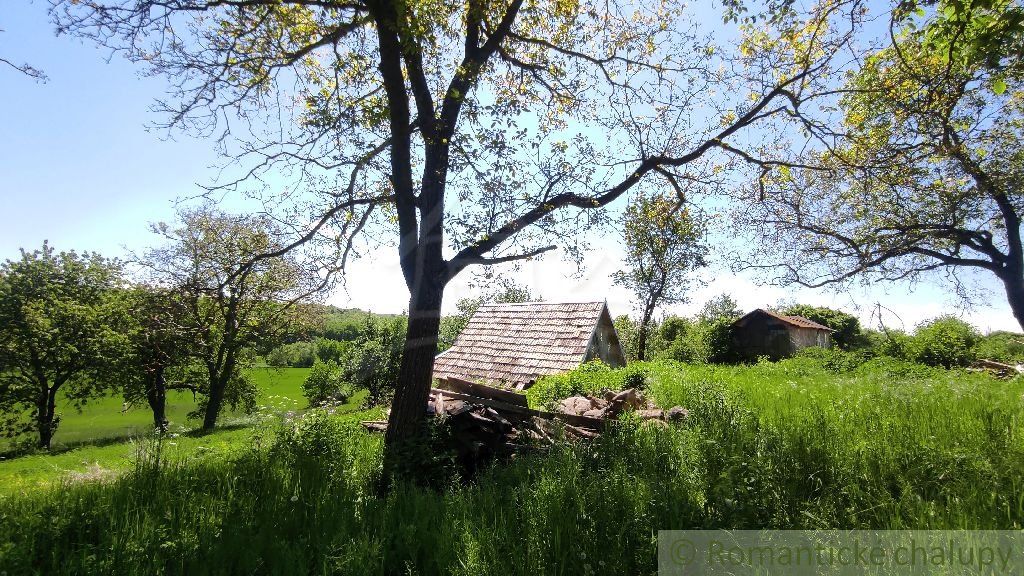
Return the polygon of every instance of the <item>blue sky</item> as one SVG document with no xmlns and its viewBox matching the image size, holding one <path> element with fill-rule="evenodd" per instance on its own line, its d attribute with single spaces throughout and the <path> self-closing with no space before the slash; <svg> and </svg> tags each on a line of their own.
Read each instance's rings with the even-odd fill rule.
<svg viewBox="0 0 1024 576">
<path fill-rule="evenodd" d="M 120 245 L 138 246 L 147 236 L 145 221 L 169 218 L 175 197 L 196 193 L 194 183 L 210 179 L 207 167 L 216 159 L 210 146 L 193 140 L 166 141 L 144 127 L 155 118 L 147 110 L 164 85 L 160 79 L 139 79 L 136 66 L 116 57 L 106 64 L 106 53 L 68 37 L 56 38 L 47 18 L 45 3 L 9 2 L 0 16 L 0 50 L 11 62 L 29 62 L 49 75 L 49 83 L 37 83 L 6 68 L 0 70 L 0 191 L 4 209 L 0 217 L 0 257 L 13 257 L 20 246 L 37 247 L 47 238 L 58 248 L 93 249 L 107 253 L 118 251 Z"/>
<path fill-rule="evenodd" d="M 59 249 L 94 250 L 113 256 L 122 255 L 125 248 L 139 250 L 152 241 L 146 223 L 172 218 L 175 200 L 198 194 L 197 183 L 210 183 L 217 158 L 211 142 L 178 134 L 173 140 L 159 130 L 149 131 L 146 126 L 159 118 L 148 110 L 166 86 L 161 78 L 139 78 L 139 67 L 91 46 L 69 37 L 55 37 L 43 2 L 6 2 L 0 17 L 0 54 L 14 62 L 29 62 L 49 75 L 48 83 L 38 83 L 5 67 L 0 70 L 0 259 L 15 258 L 20 247 L 37 248 L 46 240 Z M 723 291 L 732 293 L 746 310 L 771 305 L 783 298 L 839 307 L 858 313 L 867 323 L 876 302 L 898 312 L 900 319 L 887 315 L 886 324 L 910 328 L 919 321 L 954 309 L 955 300 L 941 285 L 877 286 L 842 294 L 759 286 L 750 279 L 716 266 L 704 275 L 708 285 L 694 292 L 691 304 L 674 307 L 674 313 L 693 313 L 707 299 Z M 609 275 L 619 267 L 621 253 L 616 241 L 605 241 L 587 258 L 583 275 L 573 276 L 576 267 L 564 263 L 555 255 L 508 273 L 546 299 L 556 301 L 607 299 L 614 315 L 629 311 L 630 295 L 611 285 Z M 394 249 L 384 248 L 353 264 L 346 288 L 329 297 L 333 303 L 386 312 L 400 312 L 408 301 Z M 998 282 L 979 275 L 979 287 L 990 289 L 977 307 L 963 315 L 983 329 L 1019 329 L 1006 306 Z M 458 298 L 474 293 L 468 275 L 449 286 L 444 307 L 450 310 Z"/>
</svg>

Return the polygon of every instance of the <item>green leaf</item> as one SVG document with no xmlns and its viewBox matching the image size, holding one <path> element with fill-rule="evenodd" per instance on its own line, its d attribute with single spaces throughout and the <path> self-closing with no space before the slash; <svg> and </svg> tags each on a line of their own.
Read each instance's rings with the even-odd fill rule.
<svg viewBox="0 0 1024 576">
<path fill-rule="evenodd" d="M 992 83 L 992 89 L 994 93 L 998 95 L 1002 95 L 1006 91 L 1007 87 L 1005 81 L 1001 78 L 995 78 Z"/>
</svg>

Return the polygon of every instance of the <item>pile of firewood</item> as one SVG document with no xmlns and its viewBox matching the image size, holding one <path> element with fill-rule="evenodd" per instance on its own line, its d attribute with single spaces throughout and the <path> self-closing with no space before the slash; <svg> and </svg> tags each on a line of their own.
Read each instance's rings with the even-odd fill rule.
<svg viewBox="0 0 1024 576">
<path fill-rule="evenodd" d="M 631 388 L 619 392 L 611 391 L 605 392 L 604 397 L 586 396 L 574 396 L 561 400 L 558 407 L 559 413 L 601 419 L 613 419 L 626 410 L 633 410 L 641 418 L 645 420 L 662 421 L 679 421 L 688 418 L 688 411 L 684 408 L 676 406 L 666 411 L 658 407 L 649 400 L 644 398 L 641 392 Z"/>
<path fill-rule="evenodd" d="M 455 378 L 439 379 L 438 388 L 431 389 L 426 409 L 431 416 L 443 418 L 460 458 L 467 465 L 498 455 L 503 455 L 553 444 L 558 437 L 573 440 L 597 438 L 607 422 L 628 410 L 633 411 L 642 418 L 666 425 L 668 421 L 678 421 L 687 418 L 686 410 L 677 406 L 665 412 L 655 406 L 634 389 L 607 393 L 602 397 L 575 396 L 560 401 L 557 413 L 528 408 L 526 395 Z M 386 421 L 363 421 L 363 426 L 372 431 L 385 431 Z"/>
<path fill-rule="evenodd" d="M 975 361 L 968 370 L 976 371 L 980 372 L 984 371 L 998 378 L 1008 379 L 1024 372 L 1024 366 L 1007 364 L 991 360 L 984 359 L 980 359 Z"/>
</svg>

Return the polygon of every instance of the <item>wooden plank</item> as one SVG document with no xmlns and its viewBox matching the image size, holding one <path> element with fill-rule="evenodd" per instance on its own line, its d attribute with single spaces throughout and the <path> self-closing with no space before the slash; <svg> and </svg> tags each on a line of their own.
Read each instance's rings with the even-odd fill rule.
<svg viewBox="0 0 1024 576">
<path fill-rule="evenodd" d="M 555 419 L 578 426 L 602 430 L 606 421 L 601 419 L 576 415 L 562 414 L 540 411 L 488 398 L 475 397 L 470 395 L 457 392 L 432 389 L 432 393 L 443 393 L 447 397 L 494 408 L 499 410 L 539 417 L 550 420 Z"/>
<path fill-rule="evenodd" d="M 571 433 L 584 438 L 591 439 L 598 438 L 600 434 L 592 430 L 588 430 L 588 429 L 570 425 L 566 425 L 566 430 Z"/>
<path fill-rule="evenodd" d="M 525 395 L 485 385 L 454 377 L 447 377 L 439 379 L 439 388 L 478 397 L 492 399 L 524 407 L 528 406 L 527 399 Z"/>
<path fill-rule="evenodd" d="M 986 368 L 1011 372 L 1021 372 L 1016 366 L 987 359 L 979 359 L 974 362 L 974 365 Z"/>
<path fill-rule="evenodd" d="M 387 421 L 362 421 L 361 424 L 363 426 L 369 431 L 378 432 L 384 432 L 387 428 Z"/>
</svg>

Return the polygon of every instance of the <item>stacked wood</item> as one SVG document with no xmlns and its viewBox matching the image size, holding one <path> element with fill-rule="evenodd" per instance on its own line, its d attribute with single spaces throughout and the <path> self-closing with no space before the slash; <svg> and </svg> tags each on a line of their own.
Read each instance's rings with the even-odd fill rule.
<svg viewBox="0 0 1024 576">
<path fill-rule="evenodd" d="M 684 408 L 676 406 L 667 411 L 658 407 L 651 401 L 645 398 L 640 391 L 632 388 L 617 392 L 613 391 L 606 392 L 602 397 L 590 396 L 574 396 L 561 400 L 558 406 L 558 410 L 561 414 L 571 416 L 581 416 L 603 420 L 616 418 L 625 411 L 633 411 L 641 418 L 645 420 L 672 421 L 681 421 L 688 417 L 688 411 Z"/>
<path fill-rule="evenodd" d="M 528 408 L 526 395 L 455 378 L 439 379 L 438 387 L 430 390 L 426 410 L 431 416 L 442 419 L 449 429 L 454 446 L 465 466 L 473 468 L 476 462 L 490 457 L 553 444 L 556 438 L 582 440 L 598 438 L 608 421 L 627 411 L 633 412 L 645 420 L 662 423 L 684 420 L 688 415 L 685 409 L 677 406 L 667 411 L 658 408 L 635 389 L 606 393 L 602 397 L 576 396 L 560 400 L 556 413 Z M 378 432 L 386 430 L 387 423 L 383 421 L 364 421 L 363 425 L 369 430 Z"/>
<path fill-rule="evenodd" d="M 1024 372 L 1024 366 L 1020 365 L 1012 365 L 986 359 L 979 359 L 972 364 L 971 369 L 978 371 L 986 371 L 999 378 L 1009 378 Z"/>
</svg>

